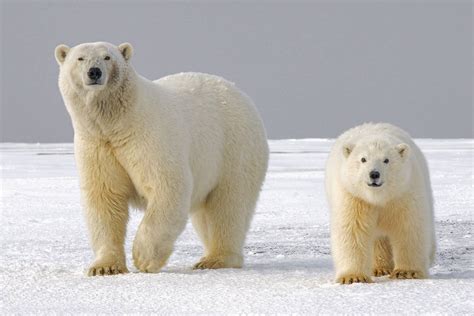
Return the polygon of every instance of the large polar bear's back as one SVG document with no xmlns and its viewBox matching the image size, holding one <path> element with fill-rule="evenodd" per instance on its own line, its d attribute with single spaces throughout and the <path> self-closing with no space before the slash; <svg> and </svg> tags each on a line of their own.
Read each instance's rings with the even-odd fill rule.
<svg viewBox="0 0 474 316">
<path fill-rule="evenodd" d="M 259 139 L 258 147 L 262 145 L 260 140 L 266 139 L 265 131 L 260 117 L 252 100 L 233 83 L 221 77 L 204 73 L 189 72 L 185 72 L 167 76 L 154 81 L 160 88 L 162 92 L 168 90 L 168 95 L 175 99 L 176 103 L 171 100 L 170 104 L 180 109 L 189 127 L 195 134 L 206 125 L 211 126 L 215 133 L 218 131 L 227 137 L 245 138 L 247 143 L 250 139 Z M 215 126 L 217 122 L 221 126 Z"/>
<path fill-rule="evenodd" d="M 166 76 L 152 82 L 163 88 L 168 89 L 179 95 L 190 96 L 199 101 L 198 104 L 204 105 L 204 103 L 218 111 L 234 111 L 243 113 L 243 109 L 249 110 L 253 112 L 252 114 L 256 113 L 255 106 L 250 98 L 233 83 L 221 77 L 205 73 L 191 72 L 185 72 Z"/>
<path fill-rule="evenodd" d="M 208 127 L 214 129 L 214 133 L 219 132 L 226 137 L 226 141 L 245 141 L 247 146 L 253 140 L 258 142 L 257 146 L 267 148 L 265 129 L 262 121 L 252 100 L 233 83 L 219 76 L 204 73 L 190 72 L 185 72 L 166 76 L 154 81 L 162 93 L 165 92 L 168 98 L 174 99 L 167 102 L 180 111 L 182 117 L 186 122 L 188 129 L 192 130 L 194 135 L 198 134 L 201 129 Z"/>
</svg>

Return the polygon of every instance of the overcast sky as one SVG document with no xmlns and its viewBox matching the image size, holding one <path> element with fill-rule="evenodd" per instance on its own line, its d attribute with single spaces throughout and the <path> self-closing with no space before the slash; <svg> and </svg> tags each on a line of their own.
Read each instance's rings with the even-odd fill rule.
<svg viewBox="0 0 474 316">
<path fill-rule="evenodd" d="M 178 2 L 148 1 L 3 1 L 1 17 L 2 29 L 1 74 L 1 142 L 72 142 L 73 130 L 57 86 L 58 67 L 54 58 L 54 49 L 60 42 L 72 46 L 83 42 L 108 41 L 117 44 L 128 41 L 133 44 L 135 51 L 132 62 L 138 72 L 152 80 L 175 72 L 196 71 L 217 74 L 234 82 L 254 100 L 265 122 L 269 138 L 333 138 L 348 128 L 366 121 L 385 121 L 399 125 L 416 137 L 441 138 L 473 138 L 472 33 L 472 3 L 468 1 L 399 1 L 327 1 L 297 2 L 289 1 L 234 1 L 225 3 L 214 1 Z"/>
</svg>

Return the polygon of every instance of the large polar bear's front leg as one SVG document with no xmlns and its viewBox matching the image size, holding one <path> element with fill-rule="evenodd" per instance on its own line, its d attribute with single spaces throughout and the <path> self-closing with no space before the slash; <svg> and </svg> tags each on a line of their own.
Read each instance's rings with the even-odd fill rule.
<svg viewBox="0 0 474 316">
<path fill-rule="evenodd" d="M 336 282 L 343 284 L 348 284 L 360 282 L 371 282 L 371 268 L 374 244 L 374 233 L 377 219 L 376 212 L 366 203 L 345 193 L 345 196 L 335 200 L 332 212 L 331 235 L 332 253 L 336 271 Z"/>
<path fill-rule="evenodd" d="M 180 171 L 174 173 L 158 174 L 153 177 L 146 177 L 153 180 L 152 182 L 142 183 L 143 187 L 143 193 L 147 202 L 145 214 L 139 226 L 133 245 L 133 257 L 135 266 L 142 272 L 158 272 L 166 263 L 171 254 L 176 240 L 185 227 L 187 220 L 190 207 L 191 191 L 191 180 L 190 176 L 180 176 Z"/>
<path fill-rule="evenodd" d="M 86 142 L 76 136 L 75 144 L 76 159 L 80 175 L 82 197 L 85 209 L 85 215 L 90 237 L 91 244 L 96 258 L 88 270 L 88 276 L 115 274 L 128 272 L 125 261 L 124 242 L 128 217 L 128 201 L 132 188 L 130 179 L 113 155 L 111 150 L 106 144 Z"/>
</svg>

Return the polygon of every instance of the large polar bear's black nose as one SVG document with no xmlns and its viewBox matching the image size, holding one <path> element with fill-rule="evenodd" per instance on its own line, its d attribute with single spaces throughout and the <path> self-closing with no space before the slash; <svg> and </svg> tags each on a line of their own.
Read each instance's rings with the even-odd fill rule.
<svg viewBox="0 0 474 316">
<path fill-rule="evenodd" d="M 380 173 L 378 171 L 372 170 L 374 171 L 371 171 L 369 175 L 371 179 L 375 180 L 380 178 Z"/>
<path fill-rule="evenodd" d="M 93 67 L 89 69 L 88 73 L 88 77 L 93 80 L 97 80 L 101 77 L 102 73 L 100 69 L 96 67 Z"/>
</svg>

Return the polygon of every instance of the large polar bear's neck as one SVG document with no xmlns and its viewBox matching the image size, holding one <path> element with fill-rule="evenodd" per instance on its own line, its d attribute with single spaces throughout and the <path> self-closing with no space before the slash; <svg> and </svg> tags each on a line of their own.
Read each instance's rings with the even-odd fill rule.
<svg viewBox="0 0 474 316">
<path fill-rule="evenodd" d="M 100 91 L 80 91 L 71 95 L 68 109 L 72 118 L 75 131 L 81 133 L 86 133 L 93 136 L 103 138 L 109 138 L 113 135 L 120 134 L 120 129 L 126 129 L 124 124 L 126 124 L 130 115 L 128 113 L 132 111 L 136 103 L 135 100 L 137 96 L 136 87 L 136 74 L 133 69 L 128 69 L 120 83 L 111 89 L 107 88 Z"/>
<path fill-rule="evenodd" d="M 134 83 L 127 77 L 125 77 L 121 84 L 114 89 L 105 89 L 96 93 L 90 93 L 85 96 L 85 103 L 87 108 L 90 109 L 97 118 L 106 121 L 118 119 L 132 107 L 134 103 L 133 101 L 134 95 Z"/>
</svg>

